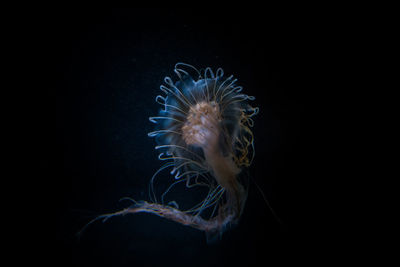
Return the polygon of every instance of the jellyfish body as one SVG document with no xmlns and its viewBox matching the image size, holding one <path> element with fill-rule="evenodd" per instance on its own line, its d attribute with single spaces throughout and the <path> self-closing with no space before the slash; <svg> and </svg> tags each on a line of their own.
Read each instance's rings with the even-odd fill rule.
<svg viewBox="0 0 400 267">
<path fill-rule="evenodd" d="M 208 241 L 221 236 L 228 226 L 237 224 L 243 211 L 247 196 L 247 188 L 239 177 L 242 170 L 250 165 L 254 156 L 254 148 L 253 135 L 250 129 L 253 125 L 251 117 L 258 113 L 258 109 L 249 105 L 249 101 L 255 98 L 242 93 L 242 87 L 236 85 L 237 80 L 233 76 L 225 77 L 223 71 L 220 67 L 215 73 L 209 68 L 201 71 L 190 65 L 182 63 L 177 63 L 174 70 L 178 78 L 175 83 L 168 76 L 164 80 L 166 84 L 159 86 L 164 95 L 158 95 L 155 100 L 162 106 L 159 116 L 149 118 L 151 122 L 156 123 L 157 129 L 147 135 L 155 137 L 158 144 L 155 149 L 160 150 L 159 160 L 166 162 L 155 174 L 150 181 L 150 201 L 134 201 L 133 205 L 121 211 L 100 216 L 105 220 L 113 216 L 131 213 L 148 212 L 200 230 L 205 231 Z M 181 182 L 185 182 L 187 188 L 193 188 L 197 186 L 204 186 L 208 188 L 208 193 L 201 202 L 187 210 L 180 210 L 177 205 L 167 205 L 163 203 L 163 198 L 173 186 Z M 157 199 L 154 188 L 156 177 L 163 169 L 171 168 L 172 183 L 162 195 L 160 203 Z M 203 217 L 203 212 L 211 208 L 208 218 Z"/>
</svg>

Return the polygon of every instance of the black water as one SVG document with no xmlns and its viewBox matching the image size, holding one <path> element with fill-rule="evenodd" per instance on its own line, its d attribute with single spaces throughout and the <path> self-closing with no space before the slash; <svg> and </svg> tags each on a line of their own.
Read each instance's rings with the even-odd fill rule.
<svg viewBox="0 0 400 267">
<path fill-rule="evenodd" d="M 307 213 L 307 182 L 315 166 L 312 161 L 313 152 L 309 141 L 317 137 L 307 110 L 315 97 L 310 87 L 313 69 L 307 55 L 314 45 L 307 29 L 281 21 L 267 20 L 268 15 L 261 11 L 211 11 L 200 9 L 159 10 L 155 9 L 54 10 L 50 13 L 44 12 L 35 18 L 38 24 L 36 37 L 41 68 L 47 81 L 38 90 L 40 98 L 38 106 L 39 113 L 38 162 L 44 192 L 39 196 L 45 214 L 39 230 L 46 239 L 46 253 L 38 253 L 38 257 L 55 264 L 64 263 L 73 266 L 155 266 L 245 266 L 254 262 L 266 266 L 273 262 L 295 261 L 300 257 L 313 257 L 310 228 L 319 223 Z M 173 76 L 173 65 L 178 62 L 185 62 L 201 68 L 209 66 L 215 69 L 221 66 L 228 75 L 233 74 L 244 88 L 244 92 L 257 98 L 253 104 L 261 109 L 256 117 L 254 130 L 256 158 L 248 172 L 264 192 L 272 207 L 283 222 L 277 223 L 254 184 L 250 183 L 249 197 L 240 225 L 224 234 L 220 242 L 208 245 L 203 233 L 149 214 L 140 214 L 113 218 L 105 223 L 97 222 L 91 225 L 78 240 L 75 235 L 85 224 L 97 215 L 126 207 L 129 202 L 117 202 L 122 197 L 127 196 L 137 199 L 148 199 L 147 190 L 148 180 L 161 164 L 154 149 L 155 141 L 146 135 L 154 127 L 147 117 L 157 115 L 159 107 L 154 101 L 165 76 Z"/>
</svg>

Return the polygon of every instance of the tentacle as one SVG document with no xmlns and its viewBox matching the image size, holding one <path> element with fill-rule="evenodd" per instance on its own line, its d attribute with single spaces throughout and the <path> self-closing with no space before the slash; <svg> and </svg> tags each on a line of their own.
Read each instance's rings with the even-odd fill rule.
<svg viewBox="0 0 400 267">
<path fill-rule="evenodd" d="M 90 222 L 88 223 L 90 224 L 102 218 L 104 222 L 110 218 L 116 216 L 129 214 L 133 214 L 143 212 L 154 214 L 159 216 L 179 223 L 185 225 L 207 232 L 212 232 L 216 231 L 221 232 L 225 229 L 227 225 L 235 222 L 235 218 L 234 214 L 227 214 L 226 216 L 220 217 L 217 216 L 210 220 L 206 220 L 199 216 L 192 215 L 170 206 L 168 206 L 156 203 L 150 203 L 144 201 L 133 206 L 114 213 L 106 214 L 99 216 Z"/>
</svg>

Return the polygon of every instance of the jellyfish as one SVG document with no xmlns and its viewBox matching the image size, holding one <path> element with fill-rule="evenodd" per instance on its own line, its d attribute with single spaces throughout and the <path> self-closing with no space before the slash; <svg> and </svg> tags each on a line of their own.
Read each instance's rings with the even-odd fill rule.
<svg viewBox="0 0 400 267">
<path fill-rule="evenodd" d="M 90 223 L 98 219 L 105 221 L 113 216 L 131 214 L 143 212 L 150 213 L 205 232 L 208 241 L 212 241 L 221 237 L 223 232 L 230 227 L 237 225 L 243 212 L 248 192 L 248 187 L 242 174 L 244 170 L 250 166 L 255 156 L 254 147 L 254 138 L 251 129 L 254 123 L 252 117 L 258 113 L 259 108 L 250 106 L 249 102 L 256 98 L 242 93 L 243 86 L 237 86 L 237 81 L 233 75 L 226 77 L 222 68 L 218 68 L 215 73 L 209 67 L 199 70 L 193 66 L 185 63 L 177 63 L 173 69 L 177 77 L 176 82 L 167 76 L 164 80 L 165 84 L 160 86 L 162 93 L 154 99 L 162 107 L 158 115 L 148 119 L 156 125 L 156 129 L 147 135 L 156 139 L 157 145 L 155 149 L 160 151 L 158 158 L 164 163 L 155 173 L 149 182 L 149 201 L 137 201 L 131 198 L 124 198 L 132 201 L 132 205 L 120 211 L 102 215 L 94 219 Z M 189 209 L 180 209 L 175 201 L 164 204 L 164 196 L 179 183 L 185 183 L 185 188 L 194 190 L 198 186 L 205 187 L 207 192 L 202 200 Z M 159 200 L 155 193 L 155 181 L 157 176 L 166 169 L 170 170 L 171 178 L 171 183 Z"/>
</svg>

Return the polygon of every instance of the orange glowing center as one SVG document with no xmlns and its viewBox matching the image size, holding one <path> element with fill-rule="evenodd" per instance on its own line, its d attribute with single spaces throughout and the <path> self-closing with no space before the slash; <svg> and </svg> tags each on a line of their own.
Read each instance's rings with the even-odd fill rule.
<svg viewBox="0 0 400 267">
<path fill-rule="evenodd" d="M 190 108 L 187 116 L 186 121 L 182 128 L 183 138 L 186 143 L 190 145 L 198 145 L 200 146 L 211 145 L 217 140 L 219 133 L 219 122 L 221 121 L 221 117 L 219 107 L 216 102 L 212 101 L 213 102 L 200 102 Z"/>
</svg>

